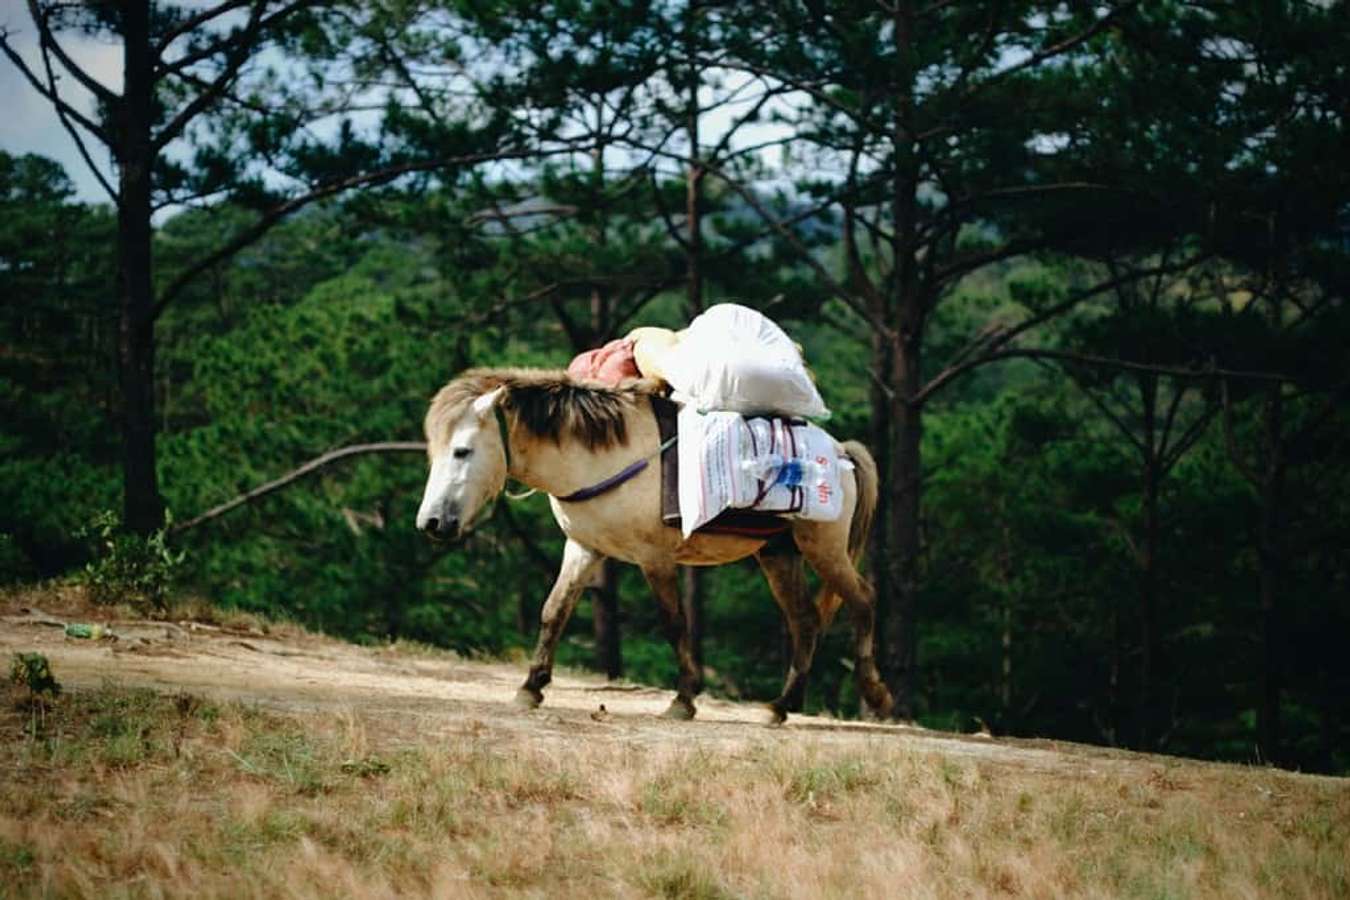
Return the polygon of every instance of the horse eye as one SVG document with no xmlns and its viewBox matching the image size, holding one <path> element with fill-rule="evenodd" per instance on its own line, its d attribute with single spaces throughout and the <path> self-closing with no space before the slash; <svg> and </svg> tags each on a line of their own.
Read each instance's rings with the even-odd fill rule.
<svg viewBox="0 0 1350 900">
<path fill-rule="evenodd" d="M 457 447 L 452 452 L 453 457 L 457 459 L 464 459 L 470 456 L 473 451 L 471 447 Z"/>
</svg>

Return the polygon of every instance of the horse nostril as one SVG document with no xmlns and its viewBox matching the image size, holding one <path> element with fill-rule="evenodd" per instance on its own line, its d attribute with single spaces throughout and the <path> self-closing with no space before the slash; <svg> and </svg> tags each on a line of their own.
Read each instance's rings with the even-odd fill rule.
<svg viewBox="0 0 1350 900">
<path fill-rule="evenodd" d="M 458 517 L 452 516 L 446 519 L 444 523 L 443 533 L 452 537 L 458 535 L 460 528 L 460 523 Z"/>
<path fill-rule="evenodd" d="M 438 519 L 434 517 L 430 517 L 424 522 L 422 529 L 426 534 L 432 534 L 436 533 L 438 526 Z"/>
</svg>

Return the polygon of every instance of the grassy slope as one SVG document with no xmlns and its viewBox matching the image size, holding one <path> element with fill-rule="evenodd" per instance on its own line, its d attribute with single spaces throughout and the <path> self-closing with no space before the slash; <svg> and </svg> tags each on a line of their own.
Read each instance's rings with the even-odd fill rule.
<svg viewBox="0 0 1350 900">
<path fill-rule="evenodd" d="M 1141 756 L 1129 764 L 1053 767 L 921 751 L 882 734 L 828 742 L 810 731 L 767 731 L 731 748 L 667 740 L 592 740 L 462 718 L 433 726 L 404 714 L 353 710 L 289 713 L 111 685 L 64 694 L 43 710 L 13 687 L 0 710 L 0 896 L 367 896 L 968 897 L 972 896 L 1327 897 L 1350 895 L 1350 781 Z"/>
</svg>

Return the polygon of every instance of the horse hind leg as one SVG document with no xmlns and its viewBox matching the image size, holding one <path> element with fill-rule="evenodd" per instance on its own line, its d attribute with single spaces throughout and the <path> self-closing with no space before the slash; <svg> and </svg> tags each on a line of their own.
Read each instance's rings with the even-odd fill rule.
<svg viewBox="0 0 1350 900">
<path fill-rule="evenodd" d="M 643 573 L 657 600 L 661 611 L 667 637 L 675 653 L 679 670 L 677 694 L 664 714 L 668 718 L 687 720 L 694 718 L 696 710 L 693 700 L 702 689 L 702 670 L 694 657 L 692 643 L 682 605 L 676 567 L 672 566 L 659 568 L 643 568 Z"/>
<path fill-rule="evenodd" d="M 516 702 L 532 709 L 543 701 L 542 689 L 550 682 L 557 644 L 582 592 L 596 568 L 604 558 L 601 554 L 569 539 L 565 544 L 562 563 L 558 575 L 541 611 L 540 632 L 526 681 L 516 693 Z"/>
<path fill-rule="evenodd" d="M 823 528 L 812 528 L 804 523 L 793 532 L 798 544 L 823 583 L 817 604 L 827 624 L 842 603 L 847 606 L 854 633 L 855 673 L 859 693 L 875 715 L 882 719 L 889 718 L 893 709 L 893 698 L 881 677 L 875 661 L 874 637 L 875 627 L 875 591 L 867 580 L 857 571 L 843 541 L 822 540 L 829 532 Z"/>
<path fill-rule="evenodd" d="M 849 606 L 855 639 L 855 673 L 859 692 L 877 719 L 886 719 L 891 716 L 894 706 L 893 697 L 881 677 L 875 661 L 875 591 L 863 577 L 855 572 L 852 587 L 841 588 L 840 592 Z"/>
<path fill-rule="evenodd" d="M 778 540 L 766 546 L 756 556 L 787 623 L 792 649 L 792 657 L 781 695 L 768 704 L 772 724 L 780 724 L 785 721 L 789 712 L 801 711 L 809 674 L 820 631 L 820 615 L 808 596 L 802 557 L 790 540 Z"/>
</svg>

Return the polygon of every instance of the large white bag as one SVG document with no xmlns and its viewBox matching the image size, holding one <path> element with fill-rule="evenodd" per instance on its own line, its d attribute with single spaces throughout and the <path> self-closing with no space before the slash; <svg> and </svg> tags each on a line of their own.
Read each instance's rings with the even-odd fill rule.
<svg viewBox="0 0 1350 900">
<path fill-rule="evenodd" d="M 820 521 L 834 521 L 842 514 L 843 494 L 840 471 L 851 468 L 851 463 L 839 457 L 836 442 L 817 425 L 780 418 L 743 418 L 740 414 L 728 412 L 700 413 L 691 406 L 685 406 L 678 415 L 679 499 L 682 531 L 685 537 L 729 508 L 749 509 Z"/>
<path fill-rule="evenodd" d="M 779 326 L 757 311 L 735 304 L 718 304 L 694 319 L 676 346 L 662 357 L 659 368 L 676 393 L 673 397 L 702 411 L 718 410 L 752 414 L 773 414 L 828 419 L 829 412 L 808 372 L 797 347 Z"/>
</svg>

